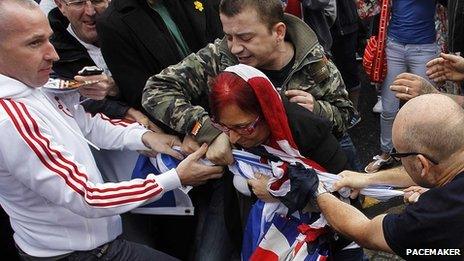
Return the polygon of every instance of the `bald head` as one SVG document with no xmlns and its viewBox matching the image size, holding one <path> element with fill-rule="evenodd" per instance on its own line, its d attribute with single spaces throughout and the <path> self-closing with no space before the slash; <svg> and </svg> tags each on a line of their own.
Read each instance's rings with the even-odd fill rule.
<svg viewBox="0 0 464 261">
<path fill-rule="evenodd" d="M 21 8 L 25 8 L 31 10 L 36 9 L 40 10 L 38 5 L 35 1 L 31 0 L 0 0 L 0 24 L 3 26 L 0 26 L 0 40 L 3 40 L 11 32 L 10 28 L 11 28 L 10 24 L 13 19 L 18 19 L 18 13 L 21 14 Z"/>
<path fill-rule="evenodd" d="M 434 159 L 440 161 L 447 158 L 454 153 L 464 148 L 464 110 L 456 103 L 452 99 L 440 94 L 429 94 L 416 97 L 405 104 L 398 113 L 393 125 L 393 141 L 396 146 L 400 145 L 405 151 L 425 153 Z"/>
</svg>

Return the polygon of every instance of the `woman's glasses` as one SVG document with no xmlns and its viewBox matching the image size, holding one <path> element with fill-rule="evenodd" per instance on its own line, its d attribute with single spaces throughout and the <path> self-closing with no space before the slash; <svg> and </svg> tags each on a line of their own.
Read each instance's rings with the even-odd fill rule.
<svg viewBox="0 0 464 261">
<path fill-rule="evenodd" d="M 255 130 L 260 118 L 258 115 L 257 118 L 252 122 L 248 124 L 241 126 L 230 127 L 223 124 L 216 122 L 213 118 L 212 121 L 212 125 L 219 130 L 227 134 L 231 131 L 233 131 L 241 135 L 248 135 L 252 134 Z"/>
</svg>

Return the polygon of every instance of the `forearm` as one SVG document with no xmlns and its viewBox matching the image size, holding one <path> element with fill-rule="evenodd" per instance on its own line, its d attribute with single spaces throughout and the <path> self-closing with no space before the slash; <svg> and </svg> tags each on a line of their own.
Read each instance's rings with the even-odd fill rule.
<svg viewBox="0 0 464 261">
<path fill-rule="evenodd" d="M 384 215 L 378 216 L 371 220 L 369 219 L 362 213 L 354 207 L 341 201 L 331 194 L 327 193 L 324 193 L 317 198 L 318 205 L 331 227 L 340 233 L 352 239 L 361 246 L 366 248 L 391 252 L 391 250 L 386 243 L 383 235 L 382 222 Z"/>
<path fill-rule="evenodd" d="M 358 239 L 362 237 L 362 233 L 366 225 L 370 220 L 363 214 L 358 210 L 352 206 L 345 203 L 341 201 L 331 194 L 329 193 L 325 193 L 317 197 L 317 202 L 320 209 L 331 226 L 333 228 L 337 231 L 353 239 Z"/>
<path fill-rule="evenodd" d="M 143 92 L 142 104 L 146 111 L 154 117 L 178 132 L 185 134 L 190 134 L 198 121 L 203 126 L 208 126 L 209 117 L 203 106 L 206 106 L 206 98 L 209 92 L 208 79 L 215 76 L 218 71 L 219 56 L 216 45 L 210 44 L 195 54 L 191 54 L 180 63 L 175 65 L 170 66 L 162 71 L 158 74 L 148 79 L 146 86 Z M 203 136 L 202 130 L 199 136 Z"/>
<path fill-rule="evenodd" d="M 407 187 L 417 185 L 411 178 L 407 173 L 403 166 L 400 166 L 392 169 L 384 170 L 371 174 L 365 174 L 368 175 L 368 181 L 369 185 L 389 185 L 397 187 Z"/>
</svg>

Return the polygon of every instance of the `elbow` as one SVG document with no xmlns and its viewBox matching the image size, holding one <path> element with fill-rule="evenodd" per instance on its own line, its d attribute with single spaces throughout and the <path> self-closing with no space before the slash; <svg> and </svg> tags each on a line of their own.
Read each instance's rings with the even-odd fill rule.
<svg viewBox="0 0 464 261">
<path fill-rule="evenodd" d="M 364 248 L 370 249 L 374 249 L 374 245 L 371 239 L 368 237 L 361 236 L 361 237 L 353 240 L 359 245 Z"/>
</svg>

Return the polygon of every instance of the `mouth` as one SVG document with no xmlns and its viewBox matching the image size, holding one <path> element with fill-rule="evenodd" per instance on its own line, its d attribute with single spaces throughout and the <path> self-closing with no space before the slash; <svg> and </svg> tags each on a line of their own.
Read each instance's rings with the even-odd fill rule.
<svg viewBox="0 0 464 261">
<path fill-rule="evenodd" d="M 93 19 L 92 21 L 83 21 L 83 24 L 88 27 L 93 28 L 95 27 L 96 23 Z"/>
<path fill-rule="evenodd" d="M 252 56 L 250 55 L 248 56 L 237 56 L 238 59 L 240 63 L 245 63 L 250 60 Z"/>
<path fill-rule="evenodd" d="M 52 70 L 52 66 L 49 66 L 45 68 L 39 70 L 40 73 L 45 73 L 50 74 L 50 73 Z"/>
</svg>

